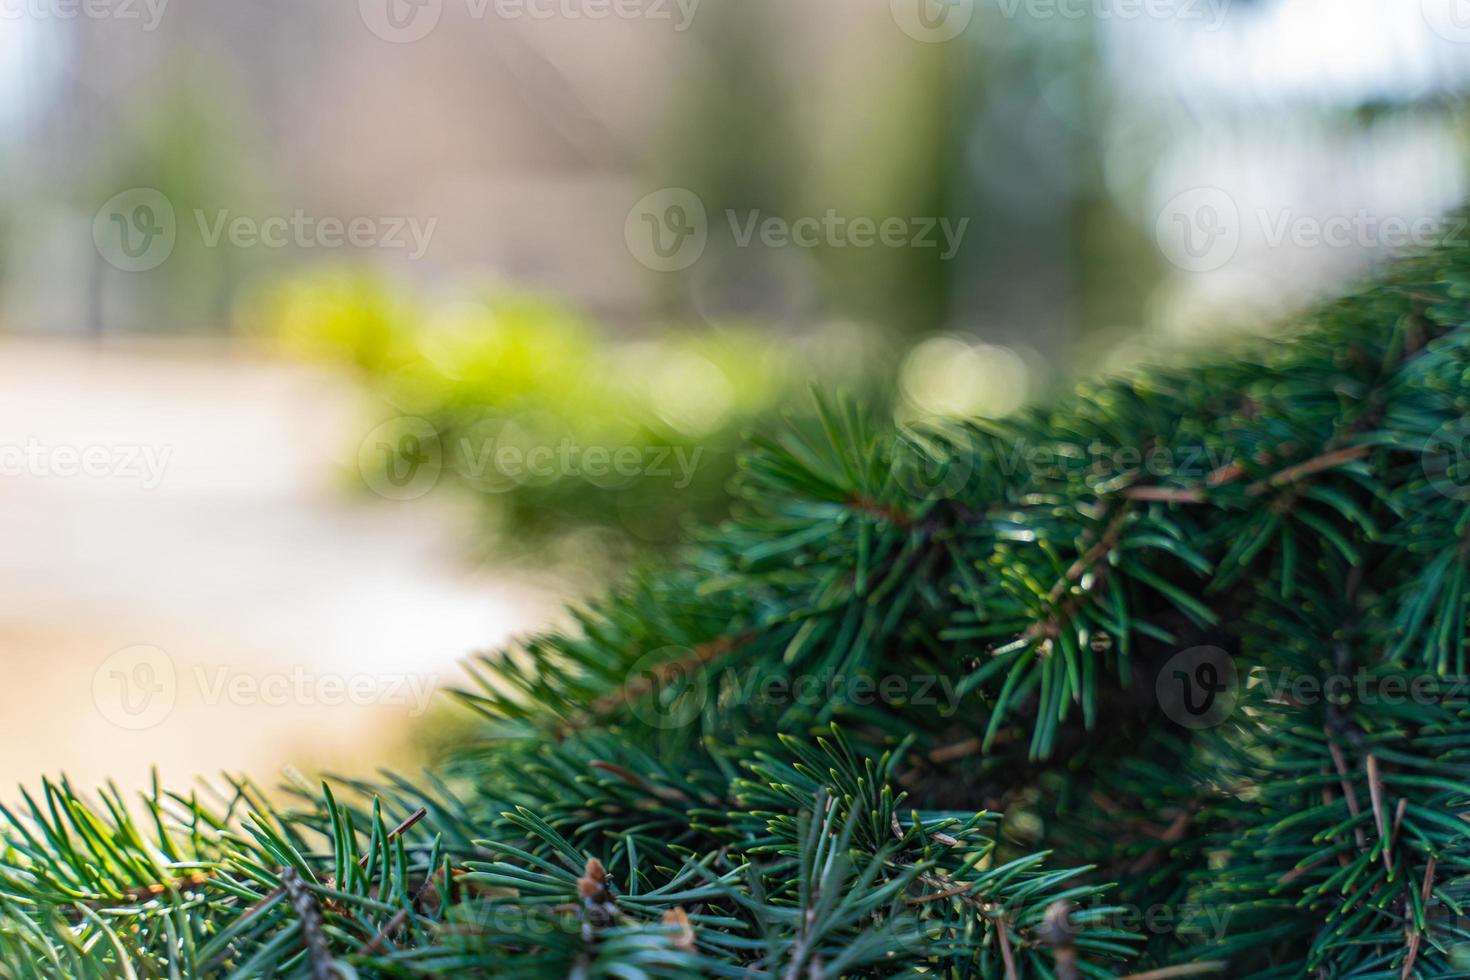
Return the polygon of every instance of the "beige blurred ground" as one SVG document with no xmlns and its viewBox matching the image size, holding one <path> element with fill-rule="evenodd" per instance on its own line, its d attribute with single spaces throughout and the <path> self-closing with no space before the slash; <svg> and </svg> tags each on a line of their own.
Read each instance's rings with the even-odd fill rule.
<svg viewBox="0 0 1470 980">
<path fill-rule="evenodd" d="M 166 781 L 183 784 L 199 773 L 247 770 L 269 784 L 283 765 L 367 772 L 400 753 L 427 685 L 453 682 L 460 657 L 544 621 L 555 605 L 552 594 L 473 564 L 463 536 L 472 523 L 446 494 L 399 504 L 345 489 L 366 426 L 358 395 L 343 378 L 224 347 L 31 343 L 0 341 L 0 702 L 0 798 L 12 797 L 16 783 L 64 771 L 80 786 L 111 777 L 124 786 L 140 785 L 156 763 Z M 92 475 L 53 473 L 72 466 L 58 448 L 92 449 Z M 156 487 L 142 463 L 144 450 L 165 461 Z"/>
</svg>

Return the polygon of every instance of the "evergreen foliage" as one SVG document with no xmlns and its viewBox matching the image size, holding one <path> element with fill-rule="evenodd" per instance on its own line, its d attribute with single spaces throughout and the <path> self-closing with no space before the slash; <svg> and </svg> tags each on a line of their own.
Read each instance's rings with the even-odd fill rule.
<svg viewBox="0 0 1470 980">
<path fill-rule="evenodd" d="M 111 790 L 87 802 L 66 783 L 48 783 L 8 811 L 0 889 L 0 958 L 11 976 L 400 976 L 451 973 L 540 977 L 832 976 L 1397 978 L 1470 976 L 1464 905 L 1470 898 L 1470 711 L 1464 695 L 1470 526 L 1463 420 L 1470 405 L 1470 247 L 1448 246 L 1398 264 L 1361 293 L 1326 306 L 1288 337 L 1215 362 L 1088 384 L 1051 408 L 1004 419 L 898 434 L 820 399 L 815 419 L 753 444 L 741 467 L 738 513 L 670 567 L 646 571 L 577 617 L 577 627 L 481 659 L 465 702 L 485 715 L 484 737 L 423 777 L 296 787 L 284 805 L 245 781 L 126 803 Z"/>
</svg>

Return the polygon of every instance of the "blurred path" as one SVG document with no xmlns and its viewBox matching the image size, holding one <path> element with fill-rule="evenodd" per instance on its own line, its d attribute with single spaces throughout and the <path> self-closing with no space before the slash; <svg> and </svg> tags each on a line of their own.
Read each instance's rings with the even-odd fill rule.
<svg viewBox="0 0 1470 980">
<path fill-rule="evenodd" d="M 128 344 L 104 347 L 0 341 L 0 799 L 13 797 L 15 783 L 65 771 L 80 787 L 110 776 L 124 786 L 142 784 L 152 763 L 177 786 L 202 773 L 247 769 L 269 784 L 285 763 L 368 772 L 387 760 L 433 685 L 454 681 L 458 659 L 545 619 L 554 605 L 550 594 L 514 584 L 468 562 L 461 539 L 473 522 L 445 495 L 398 504 L 346 489 L 366 425 L 351 385 L 324 372 L 218 348 Z"/>
</svg>

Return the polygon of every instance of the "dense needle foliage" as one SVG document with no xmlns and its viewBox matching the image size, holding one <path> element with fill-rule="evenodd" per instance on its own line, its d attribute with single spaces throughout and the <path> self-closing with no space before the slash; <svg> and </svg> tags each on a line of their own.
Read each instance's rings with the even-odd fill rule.
<svg viewBox="0 0 1470 980">
<path fill-rule="evenodd" d="M 485 716 L 484 737 L 425 776 L 296 788 L 285 807 L 244 782 L 126 801 L 50 782 L 9 809 L 0 889 L 0 956 L 6 973 L 91 976 L 669 976 L 1238 977 L 1455 977 L 1470 971 L 1463 905 L 1470 897 L 1470 710 L 1465 695 L 1470 517 L 1465 417 L 1470 400 L 1470 249 L 1457 245 L 1400 263 L 1363 292 L 1327 306 L 1282 339 L 1209 364 L 1087 384 L 1049 410 L 921 432 L 894 432 L 822 399 L 814 420 L 753 444 L 741 467 L 738 513 L 669 567 L 643 573 L 578 617 L 578 628 L 481 659 L 479 686 L 460 697 Z"/>
</svg>

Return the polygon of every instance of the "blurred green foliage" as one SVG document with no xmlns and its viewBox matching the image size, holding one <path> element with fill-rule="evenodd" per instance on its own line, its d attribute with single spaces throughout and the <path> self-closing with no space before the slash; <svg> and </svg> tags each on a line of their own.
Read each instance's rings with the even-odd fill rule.
<svg viewBox="0 0 1470 980">
<path fill-rule="evenodd" d="M 674 542 L 687 519 L 718 520 L 729 508 L 727 487 L 743 432 L 780 413 L 784 404 L 806 405 L 805 389 L 811 382 L 858 391 L 874 407 L 889 404 L 879 367 L 887 361 L 880 341 L 848 325 L 830 325 L 798 336 L 738 325 L 647 331 L 623 335 L 545 297 L 474 290 L 433 299 L 366 273 L 338 270 L 275 284 L 256 298 L 249 317 L 294 356 L 353 365 L 382 404 L 377 420 L 365 419 L 364 435 L 376 425 L 401 419 L 400 431 L 432 429 L 442 468 L 434 493 L 453 487 L 483 501 L 484 541 L 503 557 L 517 547 L 534 548 L 544 562 L 546 545 L 579 531 L 577 548 L 599 548 L 613 558 Z M 376 463 L 365 453 L 360 479 L 371 488 L 379 482 L 371 467 L 395 465 L 391 456 Z"/>
</svg>

